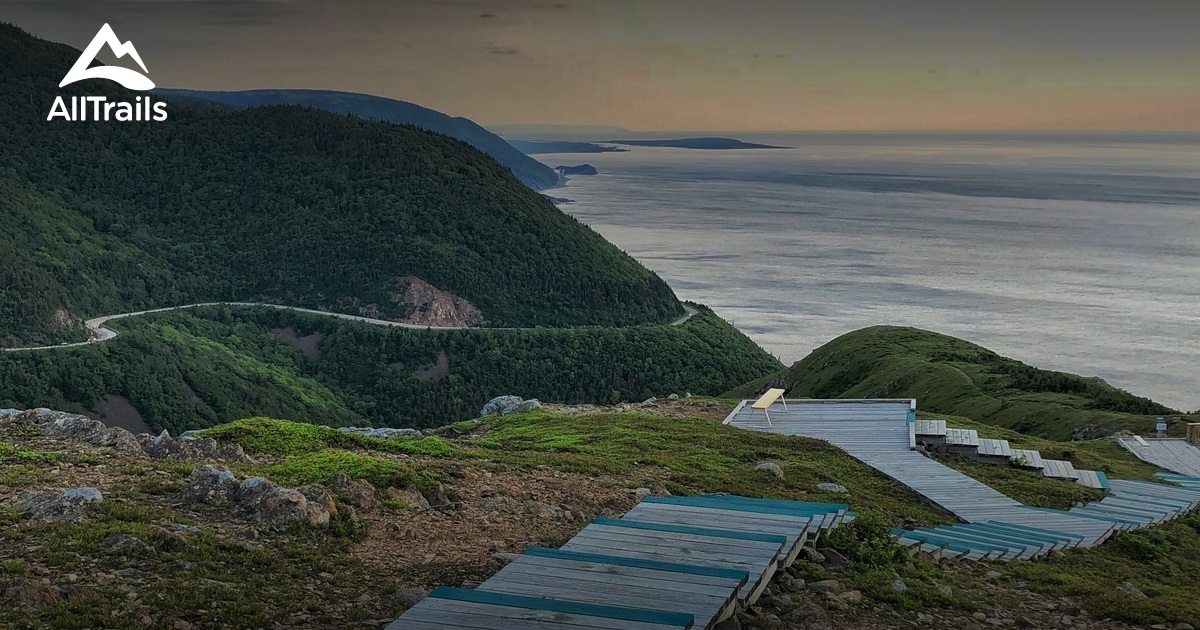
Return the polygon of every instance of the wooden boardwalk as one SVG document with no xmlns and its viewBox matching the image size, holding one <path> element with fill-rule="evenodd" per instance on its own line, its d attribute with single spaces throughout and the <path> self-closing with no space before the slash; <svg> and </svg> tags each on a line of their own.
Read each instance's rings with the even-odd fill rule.
<svg viewBox="0 0 1200 630">
<path fill-rule="evenodd" d="M 894 531 L 902 542 L 934 553 L 982 559 L 1034 558 L 1056 549 L 1099 544 L 1117 531 L 1150 525 L 1177 516 L 1200 505 L 1200 478 L 1192 488 L 1178 479 L 1167 478 L 1185 487 L 1130 481 L 1108 480 L 1100 471 L 1077 471 L 1066 461 L 1041 459 L 1040 454 L 1022 453 L 1033 467 L 1040 464 L 1045 476 L 1058 476 L 1098 488 L 1111 488 L 1104 499 L 1064 511 L 1023 505 L 986 485 L 930 459 L 914 449 L 917 427 L 945 440 L 948 445 L 978 447 L 981 456 L 1010 457 L 1015 454 L 1006 441 L 980 439 L 974 430 L 955 429 L 915 420 L 915 400 L 788 400 L 788 411 L 772 407 L 772 426 L 748 416 L 740 405 L 726 419 L 726 424 L 746 429 L 827 440 L 963 520 L 964 524 Z"/>
<path fill-rule="evenodd" d="M 726 495 L 647 497 L 620 519 L 598 518 L 559 549 L 531 547 L 475 589 L 438 588 L 392 623 L 388 629 L 512 629 L 588 628 L 650 630 L 709 628 L 757 599 L 775 572 L 792 564 L 806 541 L 852 517 L 845 505 L 750 498 Z"/>
<path fill-rule="evenodd" d="M 1173 438 L 1125 437 L 1117 439 L 1120 445 L 1142 460 L 1174 473 L 1194 477 L 1200 477 L 1200 449 L 1183 439 Z"/>
</svg>

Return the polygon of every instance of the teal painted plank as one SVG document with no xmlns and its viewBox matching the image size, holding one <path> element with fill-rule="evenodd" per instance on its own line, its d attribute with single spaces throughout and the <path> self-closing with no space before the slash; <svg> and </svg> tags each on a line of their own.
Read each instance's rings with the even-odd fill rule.
<svg viewBox="0 0 1200 630">
<path fill-rule="evenodd" d="M 699 496 L 709 498 L 745 504 L 752 504 L 778 507 L 786 509 L 794 508 L 799 509 L 815 509 L 827 512 L 835 512 L 844 511 L 849 508 L 846 504 L 836 503 L 816 502 L 780 499 L 755 498 L 738 495 L 707 494 Z"/>
<path fill-rule="evenodd" d="M 919 530 L 900 530 L 904 536 L 914 539 L 929 541 L 942 541 L 959 544 L 968 547 L 973 550 L 984 550 L 1005 553 L 1015 550 L 1011 547 L 994 545 L 985 543 L 977 543 L 972 540 L 965 540 L 959 537 L 950 535 L 941 531 Z"/>
<path fill-rule="evenodd" d="M 1105 473 L 1102 471 L 1096 470 L 1098 471 L 1094 471 L 1097 477 L 1102 488 L 1107 490 L 1111 489 L 1111 485 Z"/>
<path fill-rule="evenodd" d="M 644 497 L 641 502 L 681 505 L 712 508 L 753 513 L 793 516 L 812 516 L 828 514 L 829 510 L 825 508 L 808 508 L 801 506 L 790 508 L 784 508 L 763 504 L 756 504 L 722 500 L 714 500 L 712 494 L 702 496 L 680 496 Z"/>
<path fill-rule="evenodd" d="M 505 594 L 468 589 L 441 586 L 434 589 L 428 596 L 429 598 L 549 611 L 671 626 L 690 628 L 695 620 L 693 615 L 683 613 L 603 605 L 535 597 Z"/>
<path fill-rule="evenodd" d="M 745 532 L 678 525 L 663 524 L 643 521 L 624 520 L 601 517 L 593 520 L 592 524 L 650 531 L 656 531 L 751 541 L 783 544 L 787 542 L 787 537 L 783 535 Z"/>
<path fill-rule="evenodd" d="M 525 550 L 524 555 L 588 562 L 625 566 L 689 574 L 740 580 L 748 579 L 748 572 L 736 570 L 640 559 L 611 555 L 589 553 L 539 547 L 530 547 Z"/>
<path fill-rule="evenodd" d="M 1082 542 L 1086 538 L 1082 535 L 1073 533 L 1030 526 L 1018 523 L 1013 523 L 1005 521 L 985 521 L 980 524 L 1003 529 L 1007 529 L 1028 532 L 1044 536 L 1049 539 L 1056 539 L 1069 544 L 1077 544 Z"/>
<path fill-rule="evenodd" d="M 978 532 L 961 531 L 955 525 L 950 527 L 926 528 L 919 528 L 914 531 L 926 532 L 936 536 L 957 540 L 975 547 L 982 548 L 986 546 L 1009 553 L 1019 557 L 1027 553 L 1031 554 L 1041 550 L 1041 545 L 1028 542 L 1013 542 Z"/>
<path fill-rule="evenodd" d="M 1066 544 L 1072 541 L 1059 536 L 1051 537 L 1041 533 L 1009 527 L 1000 527 L 983 523 L 955 525 L 955 529 L 980 532 L 985 535 L 994 536 L 1010 541 L 1032 543 L 1043 546 L 1048 545 L 1055 547 L 1061 544 Z"/>
</svg>

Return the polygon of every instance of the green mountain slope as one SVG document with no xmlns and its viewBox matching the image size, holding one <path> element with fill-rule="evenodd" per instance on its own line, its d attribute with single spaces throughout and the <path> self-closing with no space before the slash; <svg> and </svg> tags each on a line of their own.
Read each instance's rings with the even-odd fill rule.
<svg viewBox="0 0 1200 630">
<path fill-rule="evenodd" d="M 914 328 L 878 326 L 849 333 L 829 342 L 783 372 L 759 380 L 733 390 L 730 395 L 749 396 L 769 384 L 787 388 L 789 396 L 821 398 L 916 397 L 922 410 L 960 416 L 1037 436 L 1059 440 L 1101 436 L 1122 429 L 1150 432 L 1158 415 L 1176 415 L 1180 412 L 1093 379 L 1035 368 L 960 339 Z M 1171 429 L 1182 434 L 1181 425 Z"/>
<path fill-rule="evenodd" d="M 185 312 L 158 313 L 112 323 L 122 334 L 103 344 L 44 352 L 0 353 L 0 408 L 44 407 L 94 411 L 107 396 L 126 399 L 151 429 L 177 432 L 262 414 L 325 424 L 424 427 L 475 417 L 484 403 L 494 396 L 510 393 L 549 401 L 614 403 L 674 393 L 716 394 L 746 380 L 776 371 L 783 366 L 739 332 L 705 309 L 681 326 L 668 325 L 622 328 L 595 327 L 566 329 L 426 331 L 375 326 L 332 318 L 267 308 L 206 307 Z"/>
<path fill-rule="evenodd" d="M 353 313 L 376 311 L 383 317 L 403 317 L 413 309 L 397 297 L 397 279 L 413 275 L 473 303 L 489 323 L 500 326 L 623 325 L 666 321 L 684 313 L 668 286 L 650 271 L 518 181 L 504 166 L 463 142 L 423 130 L 299 107 L 265 107 L 239 111 L 195 110 L 172 104 L 168 122 L 72 122 L 46 119 L 56 95 L 105 95 L 111 100 L 133 102 L 136 96 L 107 81 L 85 81 L 58 90 L 59 80 L 80 53 L 68 47 L 38 40 L 9 25 L 0 28 L 0 192 L 0 344 L 50 342 L 82 336 L 79 321 L 90 316 L 209 300 L 274 301 Z"/>
<path fill-rule="evenodd" d="M 537 191 L 557 185 L 559 179 L 552 169 L 522 152 L 501 138 L 469 119 L 451 116 L 409 102 L 364 94 L 324 90 L 282 89 L 265 89 L 241 91 L 211 91 L 180 89 L 157 89 L 156 93 L 166 96 L 178 96 L 218 102 L 237 108 L 258 107 L 268 105 L 302 105 L 337 113 L 351 114 L 363 118 L 412 125 L 459 139 L 486 153 L 511 170 L 522 181 Z"/>
</svg>

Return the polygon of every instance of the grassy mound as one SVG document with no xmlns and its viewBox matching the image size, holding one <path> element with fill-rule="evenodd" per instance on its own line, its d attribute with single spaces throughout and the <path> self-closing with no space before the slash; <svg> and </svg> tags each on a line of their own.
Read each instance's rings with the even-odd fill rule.
<svg viewBox="0 0 1200 630">
<path fill-rule="evenodd" d="M 848 333 L 828 343 L 784 371 L 732 390 L 729 396 L 748 397 L 769 384 L 787 388 L 789 396 L 820 398 L 916 397 L 922 410 L 967 417 L 1032 435 L 1059 440 L 1103 436 L 1122 429 L 1144 432 L 1154 429 L 1155 416 L 1181 413 L 1092 378 L 1038 369 L 960 339 L 914 328 L 879 326 Z M 1170 432 L 1182 434 L 1182 423 L 1174 423 Z"/>
</svg>

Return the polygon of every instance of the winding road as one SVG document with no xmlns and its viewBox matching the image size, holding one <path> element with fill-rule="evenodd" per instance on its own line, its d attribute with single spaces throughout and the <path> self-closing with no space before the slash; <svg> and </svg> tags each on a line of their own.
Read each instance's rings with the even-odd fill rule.
<svg viewBox="0 0 1200 630">
<path fill-rule="evenodd" d="M 55 345 L 0 349 L 6 352 L 27 352 L 79 347 L 107 341 L 117 337 L 119 333 L 105 326 L 110 321 L 149 314 L 211 306 L 264 307 L 338 318 L 373 325 L 425 330 L 463 330 L 467 327 L 446 327 L 412 324 L 290 306 L 262 303 L 232 302 L 210 302 L 138 311 L 99 317 L 88 320 L 84 323 L 92 338 L 88 341 Z M 675 326 L 682 325 L 699 312 L 684 303 L 685 315 L 669 324 Z M 484 329 L 477 330 L 515 330 L 513 329 Z"/>
</svg>

